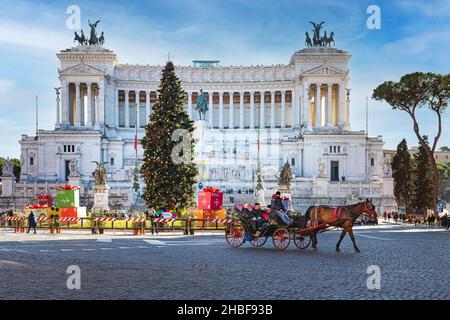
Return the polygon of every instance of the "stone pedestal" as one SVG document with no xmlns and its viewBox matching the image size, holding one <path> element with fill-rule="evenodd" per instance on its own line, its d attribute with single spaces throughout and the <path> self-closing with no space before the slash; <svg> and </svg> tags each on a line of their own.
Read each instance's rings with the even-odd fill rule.
<svg viewBox="0 0 450 320">
<path fill-rule="evenodd" d="M 1 195 L 2 198 L 11 197 L 13 196 L 15 184 L 15 177 L 8 176 L 4 176 L 2 177 L 1 178 L 2 185 L 1 192 L 2 190 Z"/>
<path fill-rule="evenodd" d="M 261 206 L 266 206 L 265 194 L 264 189 L 260 190 L 256 190 L 255 193 L 255 198 L 256 202 L 260 203 Z"/>
<path fill-rule="evenodd" d="M 68 179 L 69 179 L 68 182 L 71 186 L 80 186 L 80 177 L 78 176 L 73 177 L 69 176 Z"/>
<path fill-rule="evenodd" d="M 194 124 L 194 128 L 193 137 L 197 142 L 195 145 L 195 152 L 200 158 L 203 154 L 204 148 L 205 134 L 207 134 L 208 130 L 208 123 L 204 120 L 196 120 Z"/>
<path fill-rule="evenodd" d="M 104 185 L 95 185 L 93 189 L 94 199 L 94 204 L 92 208 L 94 210 L 109 210 L 109 189 L 110 189 L 106 184 Z"/>
<path fill-rule="evenodd" d="M 314 181 L 315 195 L 321 197 L 327 197 L 328 195 L 328 179 L 325 177 L 317 177 L 313 179 L 315 180 Z"/>
<path fill-rule="evenodd" d="M 205 138 L 205 134 L 207 134 L 208 128 L 208 124 L 206 120 L 197 120 L 194 124 L 193 138 L 196 141 L 194 155 L 195 159 L 199 172 L 199 180 L 202 181 L 206 180 L 208 173 L 207 163 L 203 157 L 205 145 L 204 144 Z M 196 195 L 196 199 L 197 201 L 198 191 Z"/>
<path fill-rule="evenodd" d="M 283 195 L 287 197 L 291 195 L 291 192 L 290 187 L 286 186 L 288 185 L 278 184 L 278 188 L 277 190 L 281 192 L 282 196 L 283 196 Z"/>
</svg>

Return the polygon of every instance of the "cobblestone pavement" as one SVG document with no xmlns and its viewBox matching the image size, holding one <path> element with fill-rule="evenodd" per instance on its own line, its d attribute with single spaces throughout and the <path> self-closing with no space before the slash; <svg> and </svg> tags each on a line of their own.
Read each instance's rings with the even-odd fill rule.
<svg viewBox="0 0 450 320">
<path fill-rule="evenodd" d="M 334 249 L 339 233 L 335 231 L 319 234 L 319 251 L 299 250 L 292 244 L 286 252 L 277 252 L 269 239 L 263 248 L 253 248 L 247 243 L 237 249 L 229 248 L 223 236 L 163 237 L 96 239 L 43 240 L 38 238 L 30 241 L 0 241 L 0 299 L 450 299 L 448 276 L 450 261 L 450 231 L 397 225 L 381 225 L 376 227 L 357 227 L 355 232 L 358 245 L 362 253 L 354 253 L 350 239 L 346 236 L 341 247 L 342 253 L 336 253 Z M 81 269 L 81 290 L 69 290 L 66 285 L 67 276 L 66 270 L 69 265 L 78 265 Z M 369 290 L 366 283 L 368 278 L 367 267 L 376 264 L 381 268 L 381 289 Z M 9 233 L 1 231 L 0 238 L 11 237 Z"/>
</svg>

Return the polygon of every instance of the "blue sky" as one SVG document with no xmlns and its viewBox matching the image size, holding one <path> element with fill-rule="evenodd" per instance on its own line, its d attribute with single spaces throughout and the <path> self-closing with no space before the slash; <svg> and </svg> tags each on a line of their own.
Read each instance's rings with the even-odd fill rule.
<svg viewBox="0 0 450 320">
<path fill-rule="evenodd" d="M 336 47 L 350 51 L 353 56 L 350 64 L 351 110 L 352 130 L 365 129 L 365 99 L 379 83 L 389 80 L 398 80 L 402 74 L 417 71 L 450 73 L 450 0 L 415 1 L 410 0 L 370 1 L 340 0 L 196 0 L 132 1 L 22 1 L 1 0 L 0 8 L 0 156 L 20 156 L 19 141 L 21 133 L 33 134 L 35 126 L 34 108 L 35 94 L 39 95 L 40 114 L 39 118 L 40 128 L 53 129 L 55 120 L 55 99 L 53 87 L 58 87 L 56 51 L 73 46 L 73 31 L 66 28 L 67 10 L 68 5 L 78 5 L 81 9 L 82 28 L 88 32 L 87 19 L 101 19 L 99 30 L 105 31 L 106 47 L 114 50 L 122 63 L 162 65 L 170 51 L 176 64 L 189 65 L 193 59 L 219 59 L 223 65 L 287 64 L 292 54 L 304 46 L 304 33 L 312 28 L 307 21 L 326 21 L 325 30 L 335 31 Z M 383 135 L 386 142 L 386 148 L 394 148 L 403 137 L 412 145 L 417 145 L 410 120 L 405 113 L 391 110 L 388 105 L 369 100 L 369 135 Z M 381 7 L 381 30 L 369 30 L 366 26 L 367 8 L 371 3 Z M 420 112 L 420 119 L 424 133 L 433 135 L 436 128 L 434 115 L 429 112 Z M 444 128 L 440 145 L 450 145 L 450 110 L 444 114 Z"/>
</svg>

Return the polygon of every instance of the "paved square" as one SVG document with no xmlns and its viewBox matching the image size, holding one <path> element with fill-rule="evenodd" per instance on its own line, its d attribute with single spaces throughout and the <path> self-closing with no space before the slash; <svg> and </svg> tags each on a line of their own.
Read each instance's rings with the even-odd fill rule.
<svg viewBox="0 0 450 320">
<path fill-rule="evenodd" d="M 334 248 L 339 234 L 335 231 L 319 234 L 319 252 L 314 252 L 309 249 L 302 251 L 292 246 L 285 252 L 276 251 L 269 240 L 263 248 L 253 248 L 247 243 L 237 250 L 227 246 L 223 235 L 183 237 L 159 236 L 134 237 L 112 236 L 109 242 L 98 241 L 60 235 L 63 240 L 0 241 L 0 299 L 264 299 L 450 299 L 450 290 L 447 275 L 450 258 L 448 247 L 450 232 L 439 229 L 383 224 L 375 227 L 355 227 L 356 239 L 362 253 L 354 253 L 349 238 L 344 240 L 341 253 L 335 253 Z M 81 290 L 69 290 L 66 285 L 67 275 L 66 270 L 69 265 L 78 265 L 81 269 Z M 377 264 L 381 270 L 381 290 L 371 290 L 367 289 L 367 267 Z M 4 240 L 12 237 L 10 232 L 1 231 L 0 237 Z M 35 235 L 26 235 L 30 240 Z"/>
</svg>

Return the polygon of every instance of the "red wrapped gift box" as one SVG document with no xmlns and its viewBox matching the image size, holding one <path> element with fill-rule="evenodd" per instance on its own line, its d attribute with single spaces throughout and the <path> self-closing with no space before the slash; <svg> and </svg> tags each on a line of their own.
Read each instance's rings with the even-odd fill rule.
<svg viewBox="0 0 450 320">
<path fill-rule="evenodd" d="M 208 210 L 221 210 L 223 205 L 223 194 L 222 192 L 218 192 L 218 189 L 215 189 L 214 192 L 205 191 L 199 192 L 198 199 L 198 207 L 199 209 Z"/>
<path fill-rule="evenodd" d="M 47 194 L 42 194 L 37 196 L 38 204 L 41 205 L 45 205 L 49 207 L 51 207 L 53 203 L 52 199 L 54 198 L 51 195 Z"/>
<path fill-rule="evenodd" d="M 66 207 L 64 208 L 59 208 L 59 213 L 61 217 L 86 217 L 86 208 L 84 207 Z"/>
</svg>

